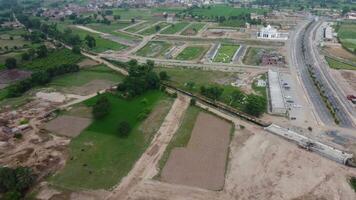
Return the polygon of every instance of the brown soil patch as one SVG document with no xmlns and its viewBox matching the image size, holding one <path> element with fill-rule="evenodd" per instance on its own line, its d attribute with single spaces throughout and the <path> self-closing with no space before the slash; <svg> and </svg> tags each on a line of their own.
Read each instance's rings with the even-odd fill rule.
<svg viewBox="0 0 356 200">
<path fill-rule="evenodd" d="M 45 128 L 50 131 L 58 134 L 61 135 L 69 137 L 75 137 L 79 135 L 91 122 L 91 120 L 90 119 L 64 115 L 59 117 L 58 117 L 45 125 Z"/>
<path fill-rule="evenodd" d="M 225 169 L 229 143 L 231 124 L 213 115 L 201 112 L 198 116 L 197 120 L 193 129 L 191 138 L 187 147 L 188 148 L 175 148 L 172 152 L 162 172 L 162 180 L 171 183 L 180 184 L 199 187 L 212 190 L 220 190 L 223 188 L 225 180 Z"/>
<path fill-rule="evenodd" d="M 84 59 L 84 60 L 78 63 L 78 66 L 81 68 L 86 68 L 94 66 L 99 64 L 99 63 L 93 60 L 89 59 Z"/>
<path fill-rule="evenodd" d="M 343 78 L 347 80 L 347 81 L 350 85 L 352 88 L 352 89 L 356 91 L 356 73 L 355 71 L 347 70 L 340 70 L 340 72 Z"/>
<path fill-rule="evenodd" d="M 31 76 L 31 72 L 22 70 L 14 69 L 10 69 L 12 70 L 4 70 L 0 71 L 0 84 L 7 84 L 20 80 L 27 78 Z"/>
<path fill-rule="evenodd" d="M 106 80 L 93 80 L 81 86 L 77 87 L 73 87 L 65 89 L 66 90 L 65 92 L 71 93 L 73 94 L 82 95 L 84 96 L 92 94 L 104 89 L 106 89 L 114 85 L 114 82 Z"/>
<path fill-rule="evenodd" d="M 349 52 L 340 46 L 336 46 L 334 45 L 332 46 L 327 46 L 325 49 L 328 53 L 337 57 L 343 58 L 349 60 L 356 62 L 356 55 L 353 54 Z"/>
</svg>

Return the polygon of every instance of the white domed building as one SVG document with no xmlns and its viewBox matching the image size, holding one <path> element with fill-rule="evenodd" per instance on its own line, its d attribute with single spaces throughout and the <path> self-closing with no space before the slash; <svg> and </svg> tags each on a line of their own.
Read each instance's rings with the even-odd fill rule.
<svg viewBox="0 0 356 200">
<path fill-rule="evenodd" d="M 283 40 L 287 40 L 288 38 L 288 33 L 282 33 L 277 30 L 278 29 L 271 27 L 273 26 L 268 25 L 267 27 L 263 27 L 259 30 L 261 31 L 257 33 L 257 38 L 262 39 L 268 39 Z"/>
</svg>

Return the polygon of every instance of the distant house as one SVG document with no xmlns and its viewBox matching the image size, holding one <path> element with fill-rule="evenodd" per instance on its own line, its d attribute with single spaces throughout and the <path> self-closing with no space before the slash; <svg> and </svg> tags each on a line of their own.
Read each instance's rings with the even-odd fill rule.
<svg viewBox="0 0 356 200">
<path fill-rule="evenodd" d="M 269 25 L 266 27 L 264 27 L 259 30 L 261 31 L 257 33 L 257 38 L 262 39 L 268 39 L 283 40 L 287 40 L 288 38 L 288 34 L 286 33 L 282 33 L 280 32 L 276 29 Z"/>
<path fill-rule="evenodd" d="M 350 12 L 346 14 L 346 19 L 348 19 L 355 20 L 356 18 L 356 12 Z"/>
</svg>

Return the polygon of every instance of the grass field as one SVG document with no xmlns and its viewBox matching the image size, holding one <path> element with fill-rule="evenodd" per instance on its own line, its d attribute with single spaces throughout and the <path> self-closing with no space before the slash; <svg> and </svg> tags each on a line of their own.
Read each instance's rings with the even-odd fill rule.
<svg viewBox="0 0 356 200">
<path fill-rule="evenodd" d="M 145 22 L 139 23 L 138 24 L 127 29 L 125 31 L 132 33 L 135 33 L 142 30 L 142 29 L 146 28 L 152 24 L 154 22 L 146 21 Z"/>
<path fill-rule="evenodd" d="M 225 5 L 214 5 L 216 6 L 202 7 L 195 7 L 186 11 L 184 11 L 194 16 L 200 16 L 204 18 L 214 18 L 217 16 L 223 16 L 227 17 L 234 16 L 238 16 L 244 14 L 253 13 L 251 12 L 262 14 L 266 10 L 261 9 L 241 8 L 235 8 L 231 6 Z"/>
<path fill-rule="evenodd" d="M 83 56 L 79 54 L 75 54 L 71 51 L 67 49 L 63 48 L 64 49 L 57 50 L 49 54 L 47 57 L 43 58 L 34 59 L 33 61 L 26 62 L 21 65 L 21 68 L 27 69 L 33 71 L 46 69 L 50 67 L 57 66 L 64 64 L 73 64 L 77 63 L 83 59 L 84 58 Z"/>
<path fill-rule="evenodd" d="M 156 57 L 163 56 L 166 51 L 172 46 L 171 44 L 163 41 L 152 41 L 148 43 L 142 48 L 136 52 L 137 55 L 145 57 Z"/>
<path fill-rule="evenodd" d="M 192 23 L 180 34 L 183 35 L 197 35 L 200 30 L 205 26 L 205 23 Z"/>
<path fill-rule="evenodd" d="M 339 28 L 338 31 L 338 37 L 343 46 L 349 50 L 349 51 L 354 52 L 356 51 L 356 23 L 342 23 Z"/>
<path fill-rule="evenodd" d="M 234 45 L 222 44 L 219 49 L 215 57 L 214 58 L 214 62 L 230 63 L 236 51 L 238 50 L 239 46 L 240 45 Z"/>
<path fill-rule="evenodd" d="M 113 15 L 120 15 L 121 17 L 121 19 L 129 20 L 133 18 L 142 20 L 143 19 L 150 19 L 152 18 L 151 9 L 131 9 L 120 8 L 116 9 L 113 9 Z"/>
<path fill-rule="evenodd" d="M 79 72 L 67 74 L 60 76 L 55 77 L 51 82 L 49 85 L 49 87 L 59 88 L 63 88 L 77 86 L 81 86 L 91 81 L 96 80 L 106 80 L 118 83 L 118 82 L 122 81 L 124 77 L 120 74 L 107 67 L 104 65 L 99 65 L 93 67 L 81 69 Z"/>
<path fill-rule="evenodd" d="M 143 30 L 143 31 L 137 33 L 143 35 L 144 35 L 148 36 L 146 35 L 151 35 L 161 31 L 163 29 L 167 27 L 168 25 L 169 27 L 169 24 L 165 22 L 162 22 L 156 25 L 152 25 L 152 26 L 148 28 Z M 156 29 L 157 26 L 161 27 L 158 29 Z"/>
<path fill-rule="evenodd" d="M 331 68 L 336 69 L 354 70 L 356 70 L 356 66 L 353 66 L 349 64 L 341 62 L 337 60 L 333 59 L 329 57 L 325 57 L 326 60 Z"/>
<path fill-rule="evenodd" d="M 164 94 L 158 91 L 152 91 L 129 101 L 121 99 L 113 94 L 105 94 L 108 98 L 111 104 L 111 112 L 103 119 L 95 121 L 84 131 L 77 137 L 72 140 L 69 146 L 69 157 L 74 159 L 68 160 L 64 169 L 54 176 L 50 178 L 50 182 L 57 186 L 73 190 L 84 189 L 108 189 L 119 182 L 131 169 L 135 162 L 144 151 L 150 141 L 151 136 L 147 137 L 145 130 L 140 130 L 140 125 L 142 121 L 138 120 L 138 116 L 143 110 L 154 108 L 161 101 L 167 98 Z M 133 128 L 128 137 L 124 138 L 119 137 L 117 131 L 117 126 L 120 121 L 127 121 Z M 94 104 L 97 99 L 97 96 L 83 103 L 88 107 Z M 161 121 L 165 118 L 164 114 L 155 120 Z M 158 130 L 159 126 L 154 128 Z"/>
<path fill-rule="evenodd" d="M 98 31 L 114 35 L 115 36 L 130 40 L 135 40 L 139 39 L 138 37 L 134 36 L 121 32 L 117 31 L 120 29 L 122 29 L 130 25 L 132 25 L 131 22 L 127 21 L 120 21 L 122 22 L 114 23 L 108 25 L 100 23 L 91 24 L 85 25 L 88 26 L 88 27 Z"/>
<path fill-rule="evenodd" d="M 162 31 L 161 34 L 175 34 L 179 32 L 189 25 L 189 22 L 178 22 L 180 23 L 172 24 L 171 23 L 170 27 Z"/>
<path fill-rule="evenodd" d="M 181 147 L 186 147 L 190 139 L 192 131 L 199 113 L 202 111 L 200 108 L 193 106 L 189 106 L 187 110 L 184 115 L 184 117 L 177 131 L 174 135 L 167 147 L 162 157 L 159 162 L 159 172 L 156 178 L 159 178 L 161 171 L 165 165 L 168 159 L 171 152 L 174 148 Z"/>
<path fill-rule="evenodd" d="M 264 51 L 268 51 L 268 49 L 259 48 L 253 47 L 249 47 L 247 50 L 243 59 L 243 63 L 248 65 L 252 65 L 257 66 L 261 64 L 261 59 L 260 52 Z"/>
<path fill-rule="evenodd" d="M 181 60 L 193 60 L 201 58 L 203 55 L 208 49 L 206 46 L 188 46 L 181 52 L 180 52 L 176 58 L 176 59 Z"/>
<path fill-rule="evenodd" d="M 237 108 L 242 109 L 243 105 L 239 102 L 231 102 L 231 95 L 234 90 L 238 90 L 239 89 L 230 85 L 231 80 L 236 80 L 237 73 L 222 72 L 216 71 L 204 71 L 197 69 L 170 68 L 156 68 L 155 70 L 158 72 L 162 71 L 166 71 L 170 77 L 170 81 L 168 83 L 177 87 L 193 93 L 199 93 L 202 85 L 206 87 L 211 86 L 218 86 L 224 89 L 223 93 L 220 99 L 221 101 L 226 103 Z M 187 86 L 192 83 L 195 85 L 192 87 Z"/>
</svg>

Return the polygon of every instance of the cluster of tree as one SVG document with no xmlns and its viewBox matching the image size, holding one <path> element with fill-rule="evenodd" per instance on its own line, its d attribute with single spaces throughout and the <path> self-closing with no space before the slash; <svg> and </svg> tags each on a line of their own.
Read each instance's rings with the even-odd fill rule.
<svg viewBox="0 0 356 200">
<path fill-rule="evenodd" d="M 48 54 L 48 50 L 46 46 L 44 45 L 42 45 L 36 49 L 32 49 L 32 48 L 22 54 L 21 53 L 21 57 L 22 61 L 28 61 L 33 59 L 37 56 L 38 58 L 42 58 L 47 56 Z M 15 58 L 11 57 L 5 60 L 5 67 L 8 69 L 12 69 L 17 68 L 17 61 Z"/>
<path fill-rule="evenodd" d="M 266 111 L 267 107 L 267 101 L 265 97 L 257 95 L 251 94 L 249 95 L 247 95 L 246 100 L 244 111 L 249 114 L 258 117 L 260 116 Z"/>
<path fill-rule="evenodd" d="M 130 124 L 129 123 L 125 121 L 121 121 L 118 126 L 117 131 L 118 129 L 118 133 L 120 137 L 127 137 L 129 134 L 131 130 L 132 129 Z"/>
<path fill-rule="evenodd" d="M 23 199 L 24 196 L 26 192 L 32 185 L 35 181 L 36 177 L 30 168 L 23 167 L 19 167 L 14 169 L 6 167 L 0 167 L 0 193 L 2 194 L 2 198 L 0 199 L 9 200 L 18 200 Z"/>
<path fill-rule="evenodd" d="M 158 89 L 160 86 L 160 79 L 156 72 L 153 72 L 154 65 L 154 61 L 147 61 L 147 63 L 143 64 L 138 64 L 136 60 L 132 60 L 128 62 L 129 67 L 128 69 L 129 75 L 125 78 L 123 82 L 118 85 L 118 91 L 120 91 L 123 95 L 124 96 L 130 98 L 140 95 L 149 90 Z"/>
<path fill-rule="evenodd" d="M 224 89 L 217 86 L 213 86 L 209 87 L 202 86 L 200 89 L 200 93 L 205 96 L 213 100 L 214 100 L 214 101 L 219 99 L 223 93 Z"/>
<path fill-rule="evenodd" d="M 41 70 L 33 73 L 30 78 L 20 81 L 10 86 L 9 85 L 8 93 L 8 97 L 18 97 L 35 86 L 44 85 L 50 82 L 53 77 L 67 73 L 79 72 L 79 66 L 75 64 L 65 64 L 63 65 L 56 66 L 49 68 L 45 70 Z"/>
<path fill-rule="evenodd" d="M 111 107 L 110 103 L 107 97 L 105 96 L 100 96 L 96 102 L 95 103 L 93 107 L 92 113 L 95 119 L 101 119 L 108 115 L 110 111 L 110 107 Z"/>
</svg>

